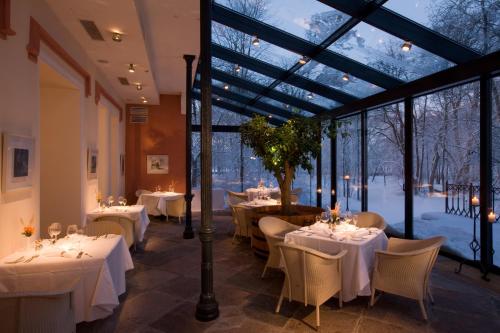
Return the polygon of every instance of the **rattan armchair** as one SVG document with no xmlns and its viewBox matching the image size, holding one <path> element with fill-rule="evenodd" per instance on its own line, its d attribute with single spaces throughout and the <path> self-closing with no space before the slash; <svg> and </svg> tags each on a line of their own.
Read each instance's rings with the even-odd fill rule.
<svg viewBox="0 0 500 333">
<path fill-rule="evenodd" d="M 108 234 L 114 234 L 123 236 L 125 239 L 126 235 L 126 231 L 119 223 L 112 221 L 92 221 L 85 226 L 85 234 L 89 236 L 102 236 Z"/>
<path fill-rule="evenodd" d="M 134 250 L 136 250 L 136 244 L 138 240 L 136 238 L 135 225 L 135 221 L 123 216 L 115 215 L 103 215 L 95 219 L 94 222 L 99 222 L 110 221 L 115 222 L 122 226 L 125 232 L 123 236 L 128 247 L 134 246 Z"/>
<path fill-rule="evenodd" d="M 342 257 L 348 252 L 344 250 L 335 255 L 331 255 L 305 247 L 296 245 L 281 243 L 276 245 L 279 250 L 284 265 L 285 279 L 276 309 L 277 314 L 280 310 L 281 304 L 284 297 L 288 297 L 289 301 L 295 300 L 301 302 L 306 306 L 309 304 L 316 306 L 316 326 L 320 327 L 320 315 L 319 306 L 338 293 L 339 307 L 342 307 Z"/>
<path fill-rule="evenodd" d="M 167 200 L 166 203 L 166 209 L 167 221 L 169 218 L 169 216 L 177 217 L 178 219 L 179 224 L 182 223 L 182 219 L 185 215 L 186 209 L 186 205 L 184 197 L 180 197 L 180 198 L 173 200 Z"/>
<path fill-rule="evenodd" d="M 370 306 L 373 306 L 376 300 L 375 295 L 376 290 L 398 295 L 417 300 L 420 306 L 423 317 L 426 321 L 428 318 L 424 302 L 428 295 L 433 302 L 429 283 L 431 271 L 435 262 L 441 246 L 444 242 L 445 238 L 439 236 L 423 240 L 410 240 L 394 238 L 389 239 L 388 246 L 386 251 L 376 251 L 376 257 L 372 281 Z"/>
<path fill-rule="evenodd" d="M 265 216 L 259 220 L 259 227 L 262 232 L 265 236 L 269 250 L 269 255 L 261 277 L 264 278 L 267 268 L 280 268 L 280 254 L 277 248 L 276 249 L 276 244 L 284 241 L 284 235 L 289 232 L 299 229 L 300 227 L 296 225 L 291 224 L 281 219 L 269 216 Z"/>
<path fill-rule="evenodd" d="M 361 212 L 354 214 L 358 216 L 357 226 L 360 227 L 366 228 L 370 227 L 374 227 L 379 229 L 384 230 L 386 226 L 385 221 L 383 217 L 377 213 L 367 211 L 369 212 Z"/>
</svg>

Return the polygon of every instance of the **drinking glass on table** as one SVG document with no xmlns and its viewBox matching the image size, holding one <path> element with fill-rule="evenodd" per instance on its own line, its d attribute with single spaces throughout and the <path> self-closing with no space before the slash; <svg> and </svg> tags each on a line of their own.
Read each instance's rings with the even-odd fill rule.
<svg viewBox="0 0 500 333">
<path fill-rule="evenodd" d="M 330 220 L 330 214 L 327 212 L 322 212 L 321 215 L 321 222 L 326 223 L 328 223 Z"/>
<path fill-rule="evenodd" d="M 111 206 L 109 207 L 113 206 L 114 201 L 114 197 L 113 196 L 109 196 L 107 201 L 109 206 Z"/>
<path fill-rule="evenodd" d="M 316 223 L 321 222 L 321 216 L 317 215 L 316 217 L 315 215 L 315 221 Z"/>
<path fill-rule="evenodd" d="M 77 234 L 78 228 L 76 224 L 72 224 L 67 227 L 67 235 L 68 237 L 72 237 L 72 236 Z"/>
<path fill-rule="evenodd" d="M 62 233 L 62 227 L 60 223 L 53 223 L 49 225 L 48 230 L 49 236 L 51 237 L 53 245 L 57 240 L 57 236 Z"/>
</svg>

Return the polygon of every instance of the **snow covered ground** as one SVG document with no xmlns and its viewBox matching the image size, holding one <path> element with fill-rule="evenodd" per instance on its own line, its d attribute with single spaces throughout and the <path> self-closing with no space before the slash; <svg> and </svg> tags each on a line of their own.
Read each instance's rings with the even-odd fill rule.
<svg viewBox="0 0 500 333">
<path fill-rule="evenodd" d="M 473 219 L 445 214 L 445 196 L 439 194 L 431 195 L 414 196 L 414 235 L 418 238 L 425 238 L 438 235 L 446 236 L 447 240 L 445 247 L 449 252 L 457 254 L 469 259 L 473 259 L 473 253 L 469 247 L 473 234 Z M 373 181 L 369 177 L 368 184 L 368 210 L 377 212 L 385 218 L 390 230 L 395 230 L 402 234 L 404 230 L 404 193 L 398 180 L 394 177 L 387 177 L 385 186 L 383 177 L 379 176 Z M 497 222 L 493 227 L 493 246 L 496 251 L 494 255 L 494 264 L 500 267 L 500 227 Z M 351 210 L 359 210 L 360 202 L 350 197 L 349 204 Z M 479 227 L 479 220 L 476 229 L 477 238 L 480 242 Z M 342 205 L 345 210 L 345 198 L 341 198 Z"/>
</svg>

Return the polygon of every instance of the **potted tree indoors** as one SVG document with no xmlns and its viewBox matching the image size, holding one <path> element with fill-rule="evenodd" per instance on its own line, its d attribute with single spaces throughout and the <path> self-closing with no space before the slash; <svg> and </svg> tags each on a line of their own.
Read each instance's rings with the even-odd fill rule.
<svg viewBox="0 0 500 333">
<path fill-rule="evenodd" d="M 262 216 L 271 215 L 286 220 L 291 223 L 299 225 L 305 225 L 314 221 L 314 217 L 322 212 L 322 208 L 298 205 L 292 205 L 291 200 L 292 183 L 298 168 L 306 169 L 309 173 L 314 169 L 311 160 L 317 158 L 321 150 L 321 138 L 323 133 L 327 133 L 332 138 L 335 132 L 335 127 L 325 126 L 319 119 L 305 118 L 293 118 L 277 127 L 270 126 L 264 116 L 257 116 L 248 122 L 241 125 L 240 130 L 242 142 L 253 150 L 254 154 L 260 158 L 265 169 L 272 173 L 278 182 L 281 193 L 281 206 L 255 208 L 253 212 L 252 225 L 252 245 L 257 255 L 265 256 L 268 252 L 267 244 L 263 235 L 258 227 L 258 221 Z"/>
</svg>

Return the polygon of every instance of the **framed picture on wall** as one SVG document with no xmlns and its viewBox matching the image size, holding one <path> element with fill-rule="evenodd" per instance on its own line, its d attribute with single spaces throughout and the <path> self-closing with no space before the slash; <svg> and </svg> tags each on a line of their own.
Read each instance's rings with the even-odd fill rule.
<svg viewBox="0 0 500 333">
<path fill-rule="evenodd" d="M 98 149 L 88 148 L 87 153 L 87 178 L 89 179 L 93 179 L 97 178 L 97 174 L 98 156 Z"/>
<path fill-rule="evenodd" d="M 168 174 L 168 155 L 147 155 L 147 174 Z"/>
<path fill-rule="evenodd" d="M 120 154 L 120 170 L 121 176 L 124 176 L 125 174 L 125 154 Z"/>
<path fill-rule="evenodd" d="M 28 188 L 32 186 L 34 159 L 34 138 L 19 136 L 3 133 L 3 147 L 2 170 L 2 191 L 5 192 L 17 189 Z"/>
</svg>

